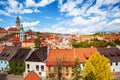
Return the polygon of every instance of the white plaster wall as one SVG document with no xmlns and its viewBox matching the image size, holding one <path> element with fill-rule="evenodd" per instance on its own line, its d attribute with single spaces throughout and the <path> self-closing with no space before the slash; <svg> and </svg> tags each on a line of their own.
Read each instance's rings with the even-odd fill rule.
<svg viewBox="0 0 120 80">
<path fill-rule="evenodd" d="M 25 69 L 25 73 L 28 74 L 28 70 L 31 71 L 33 71 L 37 73 L 40 77 L 45 78 L 46 78 L 46 67 L 45 63 L 41 62 L 27 62 L 29 61 L 25 62 L 26 67 L 25 65 L 26 68 Z M 37 72 L 36 68 L 36 65 L 39 65 L 39 70 Z M 44 71 L 41 70 L 41 66 L 43 65 L 44 67 Z M 30 69 L 27 69 L 27 65 L 28 63 L 30 67 L 28 68 Z M 41 75 L 38 73 L 41 72 Z"/>
<path fill-rule="evenodd" d="M 117 66 L 116 63 L 117 62 L 112 62 L 111 71 L 116 70 L 113 72 L 120 72 L 120 63 L 119 61 Z"/>
<path fill-rule="evenodd" d="M 1 72 L 3 67 L 3 71 L 5 71 L 9 70 L 9 62 L 5 60 L 0 60 L 0 70 Z"/>
</svg>

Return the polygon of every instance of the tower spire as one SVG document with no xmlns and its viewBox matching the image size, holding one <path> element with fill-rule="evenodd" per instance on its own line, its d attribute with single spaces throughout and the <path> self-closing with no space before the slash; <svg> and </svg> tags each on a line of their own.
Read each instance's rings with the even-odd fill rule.
<svg viewBox="0 0 120 80">
<path fill-rule="evenodd" d="M 19 31 L 20 29 L 20 21 L 19 16 L 17 16 L 16 21 L 16 27 Z"/>
</svg>

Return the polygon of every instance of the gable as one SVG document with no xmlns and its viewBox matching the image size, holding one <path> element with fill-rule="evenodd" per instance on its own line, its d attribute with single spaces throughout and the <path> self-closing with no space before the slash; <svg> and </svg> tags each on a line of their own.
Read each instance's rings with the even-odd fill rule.
<svg viewBox="0 0 120 80">
<path fill-rule="evenodd" d="M 32 79 L 37 80 L 43 80 L 34 72 L 32 71 L 28 73 L 28 75 L 22 80 L 34 80 Z"/>
<path fill-rule="evenodd" d="M 40 58 L 36 55 L 37 54 L 33 52 L 31 55 L 26 61 L 30 61 L 37 62 L 41 62 Z"/>
</svg>

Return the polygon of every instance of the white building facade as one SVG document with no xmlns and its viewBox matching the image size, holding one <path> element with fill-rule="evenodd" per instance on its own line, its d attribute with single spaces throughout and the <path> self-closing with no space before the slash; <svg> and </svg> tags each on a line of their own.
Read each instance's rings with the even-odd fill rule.
<svg viewBox="0 0 120 80">
<path fill-rule="evenodd" d="M 37 74 L 44 79 L 46 78 L 46 66 L 44 62 L 34 62 L 26 61 L 25 64 L 25 74 L 27 74 L 31 71 L 33 71 Z"/>
</svg>

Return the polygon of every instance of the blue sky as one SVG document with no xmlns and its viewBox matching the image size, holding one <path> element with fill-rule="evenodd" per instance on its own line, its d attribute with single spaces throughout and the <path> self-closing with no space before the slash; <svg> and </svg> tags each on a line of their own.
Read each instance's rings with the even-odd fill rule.
<svg viewBox="0 0 120 80">
<path fill-rule="evenodd" d="M 80 34 L 90 34 L 98 32 L 120 32 L 120 0 L 0 0 L 0 26 L 5 28 L 7 29 L 12 26 L 15 26 L 16 17 L 17 15 L 19 16 L 25 30 L 31 29 L 35 31 L 47 32 L 60 33 L 68 33 L 73 34 L 78 32 Z"/>
</svg>

